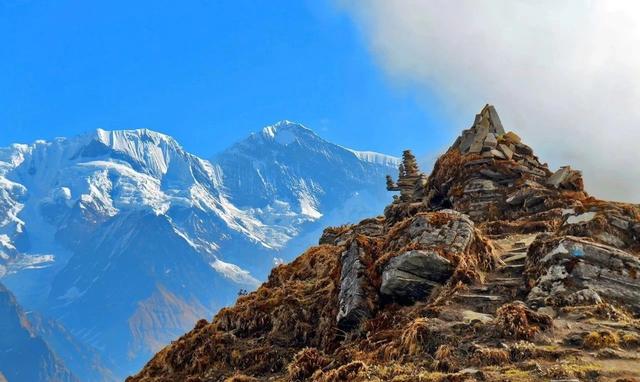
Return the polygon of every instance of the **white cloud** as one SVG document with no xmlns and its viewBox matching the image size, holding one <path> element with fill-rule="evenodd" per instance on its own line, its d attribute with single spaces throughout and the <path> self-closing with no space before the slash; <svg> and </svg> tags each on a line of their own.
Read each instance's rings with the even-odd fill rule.
<svg viewBox="0 0 640 382">
<path fill-rule="evenodd" d="M 506 128 L 518 132 L 553 169 L 565 163 L 583 170 L 588 190 L 598 197 L 640 202 L 640 1 L 605 1 L 429 0 L 355 0 L 340 3 L 360 25 L 373 51 L 392 79 L 417 83 L 438 94 L 444 105 L 457 116 L 457 122 L 465 125 L 449 127 L 460 130 L 472 122 L 473 116 L 486 102 L 495 105 Z"/>
</svg>

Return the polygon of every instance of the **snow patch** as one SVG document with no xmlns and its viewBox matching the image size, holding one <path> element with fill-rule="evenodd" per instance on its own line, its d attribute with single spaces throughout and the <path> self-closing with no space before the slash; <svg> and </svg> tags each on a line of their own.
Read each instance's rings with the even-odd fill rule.
<svg viewBox="0 0 640 382">
<path fill-rule="evenodd" d="M 234 264 L 224 262 L 216 258 L 210 265 L 219 273 L 225 277 L 237 283 L 251 286 L 256 288 L 259 284 L 259 281 L 256 279 L 247 271 Z"/>
</svg>

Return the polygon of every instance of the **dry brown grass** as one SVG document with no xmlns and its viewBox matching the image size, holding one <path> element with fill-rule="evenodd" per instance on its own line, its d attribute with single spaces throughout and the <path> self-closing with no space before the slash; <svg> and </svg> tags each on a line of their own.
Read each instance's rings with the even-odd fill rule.
<svg viewBox="0 0 640 382">
<path fill-rule="evenodd" d="M 239 298 L 235 306 L 221 310 L 211 323 L 199 322 L 195 329 L 157 354 L 141 373 L 130 381 L 159 381 L 186 380 L 188 376 L 206 375 L 215 379 L 231 375 L 237 370 L 250 375 L 266 375 L 282 372 L 298 350 L 308 346 L 324 350 L 337 348 L 338 341 L 335 317 L 337 313 L 337 296 L 339 287 L 340 267 L 339 259 L 342 248 L 326 245 L 312 248 L 290 264 L 277 267 L 272 272 L 267 282 L 254 292 Z"/>
<path fill-rule="evenodd" d="M 498 308 L 494 322 L 498 335 L 508 338 L 520 340 L 529 340 L 542 331 L 552 328 L 553 320 L 548 316 L 543 314 L 539 314 L 530 310 L 523 303 L 508 303 Z"/>
<path fill-rule="evenodd" d="M 321 369 L 329 364 L 330 360 L 324 356 L 321 352 L 314 348 L 305 348 L 296 354 L 291 362 L 287 367 L 287 381 L 301 381 L 306 380 L 314 374 L 317 370 Z"/>
<path fill-rule="evenodd" d="M 620 337 L 620 343 L 622 347 L 629 349 L 636 349 L 640 348 L 640 335 L 639 335 L 635 333 L 627 332 L 628 333 L 623 333 Z"/>
<path fill-rule="evenodd" d="M 563 355 L 563 351 L 555 347 L 550 347 L 546 346 L 540 347 L 528 341 L 519 341 L 509 346 L 509 350 L 510 360 L 513 362 L 520 362 L 535 359 L 542 359 L 554 361 L 560 359 Z"/>
<path fill-rule="evenodd" d="M 257 382 L 260 381 L 256 378 L 242 374 L 236 374 L 226 379 L 225 378 L 224 382 Z"/>
<path fill-rule="evenodd" d="M 366 370 L 367 366 L 363 362 L 359 361 L 354 361 L 340 367 L 318 375 L 315 375 L 313 380 L 319 382 L 332 382 L 355 381 L 360 373 L 365 370 Z"/>
<path fill-rule="evenodd" d="M 622 308 L 605 302 L 600 304 L 579 306 L 571 306 L 562 308 L 562 313 L 570 313 L 576 315 L 580 315 L 586 318 L 593 318 L 603 320 L 618 322 L 633 323 L 638 321 L 632 317 L 633 315 Z"/>
<path fill-rule="evenodd" d="M 408 325 L 407 325 L 402 334 L 400 341 L 402 350 L 405 354 L 412 355 L 416 355 L 421 354 L 430 349 L 434 348 L 435 344 L 433 343 L 437 336 L 433 332 L 431 329 L 430 320 L 427 318 L 418 318 L 413 321 Z"/>
<path fill-rule="evenodd" d="M 444 344 L 439 346 L 434 355 L 436 361 L 436 365 L 437 370 L 445 372 L 449 372 L 455 370 L 459 367 L 459 361 L 456 355 L 456 349 L 452 345 Z"/>
<path fill-rule="evenodd" d="M 617 333 L 610 331 L 605 330 L 603 331 L 596 331 L 588 333 L 584 338 L 583 345 L 585 349 L 594 350 L 600 350 L 598 349 L 617 347 L 620 343 L 620 339 Z"/>
<path fill-rule="evenodd" d="M 472 364 L 479 366 L 487 366 L 500 365 L 507 364 L 510 359 L 510 355 L 508 351 L 504 349 L 490 348 L 480 348 L 475 351 L 471 359 Z"/>
<path fill-rule="evenodd" d="M 545 370 L 544 375 L 550 379 L 563 379 L 576 378 L 580 380 L 588 380 L 592 381 L 597 379 L 600 374 L 600 368 L 594 364 L 586 363 L 580 363 L 576 362 L 574 363 L 566 363 L 554 365 Z"/>
</svg>

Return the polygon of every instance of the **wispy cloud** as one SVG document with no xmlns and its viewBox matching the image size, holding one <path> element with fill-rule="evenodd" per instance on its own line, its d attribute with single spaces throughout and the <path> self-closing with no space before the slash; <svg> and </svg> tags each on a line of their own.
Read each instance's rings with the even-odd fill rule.
<svg viewBox="0 0 640 382">
<path fill-rule="evenodd" d="M 429 0 L 373 0 L 364 2 L 355 0 L 340 2 L 361 27 L 373 51 L 392 79 L 415 82 L 439 94 L 443 103 L 470 122 L 475 112 L 486 103 L 495 104 L 506 127 L 517 132 L 553 167 L 568 163 L 583 170 L 589 191 L 599 197 L 640 202 L 640 3 L 636 1 L 599 1 Z"/>
</svg>

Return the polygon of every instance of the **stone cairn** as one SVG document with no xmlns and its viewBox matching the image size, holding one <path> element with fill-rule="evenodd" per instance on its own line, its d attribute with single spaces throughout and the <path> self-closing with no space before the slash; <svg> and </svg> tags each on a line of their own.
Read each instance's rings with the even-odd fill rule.
<svg viewBox="0 0 640 382">
<path fill-rule="evenodd" d="M 386 178 L 388 191 L 400 191 L 400 196 L 395 200 L 402 202 L 409 202 L 415 199 L 414 195 L 419 187 L 419 185 L 427 182 L 421 182 L 421 180 L 426 179 L 426 176 L 419 170 L 416 159 L 410 150 L 405 150 L 403 153 L 403 159 L 399 166 L 399 176 L 396 183 L 388 174 Z"/>
<path fill-rule="evenodd" d="M 485 220 L 497 212 L 515 209 L 528 214 L 544 208 L 543 201 L 548 198 L 552 190 L 563 191 L 580 191 L 584 190 L 581 172 L 564 166 L 554 173 L 549 170 L 546 164 L 541 163 L 530 147 L 522 142 L 520 137 L 512 131 L 506 132 L 495 108 L 487 103 L 475 118 L 472 126 L 462 132 L 453 145 L 443 157 L 454 158 L 454 153 L 460 153 L 464 159 L 461 166 L 450 172 L 451 166 L 460 166 L 445 162 L 436 165 L 435 171 L 430 178 L 419 171 L 415 157 L 409 149 L 404 151 L 397 182 L 387 175 L 387 190 L 399 192 L 399 196 L 394 196 L 394 202 L 390 210 L 397 211 L 401 206 L 423 204 L 432 210 L 452 207 L 469 215 L 475 220 Z"/>
</svg>

